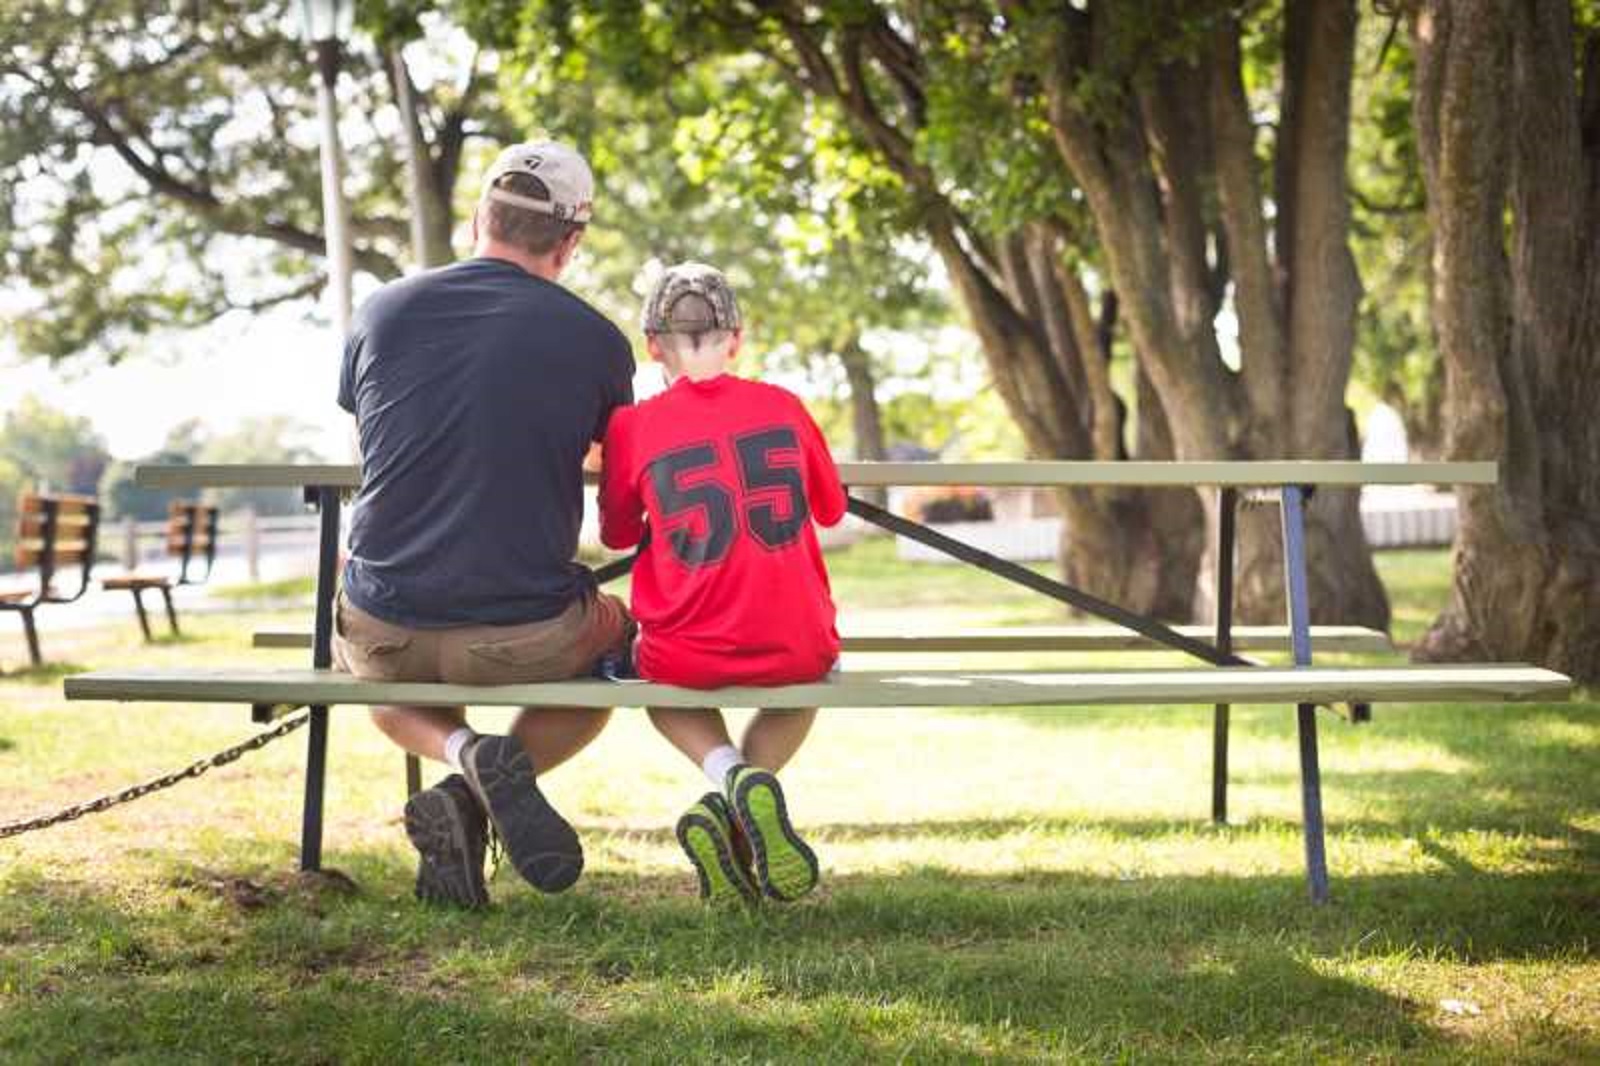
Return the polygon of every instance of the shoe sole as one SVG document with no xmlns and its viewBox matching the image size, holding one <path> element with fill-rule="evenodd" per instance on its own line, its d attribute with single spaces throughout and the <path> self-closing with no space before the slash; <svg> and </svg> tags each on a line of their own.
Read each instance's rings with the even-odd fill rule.
<svg viewBox="0 0 1600 1066">
<path fill-rule="evenodd" d="M 784 902 L 791 902 L 810 892 L 819 881 L 819 868 L 814 852 L 797 834 L 789 819 L 783 794 L 776 778 L 766 771 L 752 771 L 740 776 L 735 790 L 734 805 L 753 852 L 755 873 L 761 889 L 766 895 Z"/>
<path fill-rule="evenodd" d="M 494 737 L 479 741 L 470 752 L 474 760 L 471 773 L 464 775 L 487 812 L 506 849 L 507 856 L 522 877 L 541 892 L 554 893 L 565 890 L 577 881 L 584 867 L 583 853 L 575 830 L 544 798 L 536 783 L 531 760 L 514 739 Z M 495 741 L 496 760 L 484 766 L 475 761 L 483 744 Z"/>
<path fill-rule="evenodd" d="M 455 804 L 447 797 L 432 789 L 412 795 L 405 808 L 405 826 L 408 837 L 421 856 L 415 889 L 418 900 L 441 902 L 472 908 L 487 907 L 489 899 L 482 873 L 482 854 L 476 854 Z"/>
<path fill-rule="evenodd" d="M 680 818 L 676 827 L 676 837 L 695 870 L 698 879 L 700 897 L 713 905 L 756 903 L 754 890 L 742 876 L 724 830 L 703 814 L 691 812 Z"/>
</svg>

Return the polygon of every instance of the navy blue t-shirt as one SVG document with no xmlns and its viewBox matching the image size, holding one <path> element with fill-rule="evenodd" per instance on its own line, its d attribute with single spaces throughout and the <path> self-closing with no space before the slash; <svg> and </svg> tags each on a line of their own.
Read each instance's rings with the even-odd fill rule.
<svg viewBox="0 0 1600 1066">
<path fill-rule="evenodd" d="M 505 260 L 475 258 L 388 284 L 360 308 L 345 350 L 337 402 L 357 417 L 362 455 L 362 487 L 355 504 L 343 590 L 355 607 L 392 623 L 418 628 L 524 623 L 554 617 L 593 586 L 590 571 L 574 561 L 583 504 L 582 461 L 592 441 L 601 439 L 612 410 L 632 402 L 633 355 L 623 334 L 578 296 Z"/>
</svg>

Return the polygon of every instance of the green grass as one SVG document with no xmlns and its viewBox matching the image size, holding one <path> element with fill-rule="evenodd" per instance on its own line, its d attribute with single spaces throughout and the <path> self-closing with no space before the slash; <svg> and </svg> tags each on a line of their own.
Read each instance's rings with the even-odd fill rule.
<svg viewBox="0 0 1600 1066">
<path fill-rule="evenodd" d="M 1600 717 L 1594 704 L 1378 707 L 1374 724 L 1355 728 L 1325 717 L 1322 738 L 1334 904 L 1315 909 L 1305 902 L 1291 708 L 1235 709 L 1231 804 L 1235 825 L 1209 826 L 1209 710 L 1177 709 L 824 712 L 811 742 L 782 777 L 795 819 L 822 859 L 823 884 L 807 902 L 748 915 L 706 912 L 670 832 L 673 818 L 705 785 L 632 711 L 622 711 L 594 747 L 547 779 L 547 793 L 580 826 L 589 858 L 584 880 L 563 897 L 541 898 L 505 870 L 491 883 L 497 906 L 484 916 L 422 908 L 409 898 L 413 864 L 399 823 L 401 760 L 352 709 L 335 712 L 328 799 L 327 862 L 354 882 L 295 878 L 303 732 L 197 781 L 107 814 L 0 843 L 0 1058 L 9 1061 L 543 1061 L 1306 1061 L 1600 1061 Z M 62 703 L 59 670 L 0 678 L 0 822 L 42 811 L 172 768 L 250 734 L 242 709 Z M 897 562 L 875 542 L 830 559 L 840 598 L 862 622 L 922 627 L 1052 620 L 1052 607 L 976 573 Z M 194 618 L 188 643 L 140 646 L 129 626 L 45 634 L 52 654 L 81 665 L 299 662 L 298 653 L 250 651 L 250 630 L 307 624 L 303 612 Z M 1417 634 L 1448 593 L 1448 561 L 1441 552 L 1380 556 L 1402 634 Z M 5 632 L 0 657 L 15 667 L 22 642 Z"/>
<path fill-rule="evenodd" d="M 239 603 L 243 602 L 280 601 L 297 599 L 309 602 L 314 595 L 315 583 L 313 577 L 305 576 L 268 581 L 254 582 L 216 586 L 208 591 L 212 597 Z"/>
</svg>

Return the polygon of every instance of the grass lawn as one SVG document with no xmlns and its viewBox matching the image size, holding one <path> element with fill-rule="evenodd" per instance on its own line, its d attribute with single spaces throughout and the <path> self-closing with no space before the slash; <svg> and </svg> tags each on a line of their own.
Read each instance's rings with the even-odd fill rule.
<svg viewBox="0 0 1600 1066">
<path fill-rule="evenodd" d="M 546 779 L 546 790 L 583 833 L 589 867 L 573 892 L 542 898 L 503 870 L 487 915 L 423 908 L 410 898 L 413 862 L 399 824 L 403 764 L 354 709 L 334 714 L 325 859 L 353 883 L 295 878 L 304 733 L 205 777 L 108 814 L 0 843 L 0 1058 L 9 1061 L 534 1062 L 1112 1060 L 1600 1061 L 1600 706 L 1572 705 L 1380 706 L 1368 727 L 1326 718 L 1321 732 L 1334 904 L 1313 909 L 1304 892 L 1292 707 L 1236 708 L 1230 827 L 1208 825 L 1210 709 L 826 711 L 808 747 L 784 774 L 793 810 L 824 862 L 824 885 L 811 901 L 749 915 L 705 912 L 669 831 L 674 815 L 703 790 L 699 774 L 667 749 L 636 711 L 622 711 L 594 747 Z M 141 646 L 135 625 L 54 633 L 41 613 L 47 648 L 69 665 L 0 678 L 0 822 L 45 811 L 181 765 L 251 734 L 243 709 L 63 703 L 59 677 L 74 668 L 137 663 L 299 663 L 300 654 L 249 650 L 252 628 L 308 624 L 302 613 L 191 617 L 185 639 Z M 837 591 L 858 626 L 934 627 L 1052 621 L 1050 605 L 963 568 L 902 564 L 878 541 L 833 557 Z M 1403 640 L 1418 634 L 1449 591 L 1443 553 L 1381 555 Z M 0 659 L 17 668 L 21 638 L 0 632 Z"/>
</svg>

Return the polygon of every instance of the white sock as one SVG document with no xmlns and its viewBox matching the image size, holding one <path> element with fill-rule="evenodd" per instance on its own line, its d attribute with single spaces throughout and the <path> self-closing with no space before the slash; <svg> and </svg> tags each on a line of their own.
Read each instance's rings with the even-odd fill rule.
<svg viewBox="0 0 1600 1066">
<path fill-rule="evenodd" d="M 461 755 L 466 745 L 479 736 L 473 730 L 467 727 L 461 727 L 454 731 L 446 740 L 444 746 L 444 757 L 446 762 L 458 772 L 462 771 Z"/>
<path fill-rule="evenodd" d="M 719 791 L 724 788 L 728 771 L 737 766 L 743 765 L 745 761 L 738 749 L 731 745 L 721 745 L 707 754 L 701 764 L 703 772 Z"/>
</svg>

